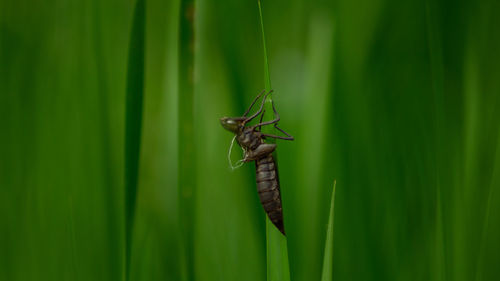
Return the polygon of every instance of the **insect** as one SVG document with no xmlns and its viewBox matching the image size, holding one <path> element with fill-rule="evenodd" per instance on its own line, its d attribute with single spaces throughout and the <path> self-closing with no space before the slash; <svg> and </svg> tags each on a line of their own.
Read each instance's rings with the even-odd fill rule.
<svg viewBox="0 0 500 281">
<path fill-rule="evenodd" d="M 235 134 L 233 141 L 236 140 L 244 152 L 244 157 L 241 161 L 242 163 L 255 161 L 257 189 L 261 203 L 268 216 L 271 221 L 280 231 L 284 235 L 283 217 L 278 172 L 276 163 L 272 153 L 276 148 L 276 144 L 271 144 L 265 143 L 265 138 L 271 138 L 289 140 L 295 140 L 292 136 L 277 126 L 280 117 L 275 108 L 274 103 L 272 105 L 275 116 L 274 120 L 262 122 L 265 110 L 263 110 L 266 98 L 272 91 L 266 92 L 262 91 L 253 101 L 242 117 L 224 117 L 220 119 L 222 126 L 227 130 Z M 261 130 L 262 126 L 268 125 L 274 125 L 275 128 L 286 135 L 286 137 L 263 133 Z M 247 116 L 252 108 L 264 93 L 264 96 L 259 110 L 250 116 Z M 260 115 L 260 122 L 251 126 L 245 126 L 251 121 Z"/>
</svg>

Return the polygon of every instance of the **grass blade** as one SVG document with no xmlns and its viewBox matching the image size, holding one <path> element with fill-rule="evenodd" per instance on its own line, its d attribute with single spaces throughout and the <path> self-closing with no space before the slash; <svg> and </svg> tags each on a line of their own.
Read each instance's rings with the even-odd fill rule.
<svg viewBox="0 0 500 281">
<path fill-rule="evenodd" d="M 141 134 L 142 112 L 144 81 L 144 63 L 145 21 L 145 0 L 137 0 L 132 23 L 132 27 L 130 39 L 126 95 L 126 113 L 125 136 L 125 280 L 129 280 L 130 272 L 131 244 L 136 202 L 139 164 Z"/>
<path fill-rule="evenodd" d="M 438 16 L 438 5 L 432 1 L 426 1 L 426 23 L 428 42 L 428 47 L 430 58 L 430 68 L 432 88 L 434 93 L 435 121 L 434 122 L 437 148 L 447 146 L 444 142 L 440 132 L 444 132 L 445 122 L 445 117 L 442 110 L 438 110 L 444 108 L 444 76 L 443 53 Z M 435 243 L 434 256 L 435 263 L 434 274 L 434 279 L 439 280 L 448 280 L 446 265 L 447 263 L 447 256 L 445 238 L 446 227 L 443 218 L 444 208 L 441 197 L 443 192 L 441 183 L 438 177 L 436 180 L 436 218 L 435 235 L 434 239 Z M 441 153 L 437 153 L 435 161 L 436 163 L 436 174 L 442 174 L 443 160 L 447 157 L 440 157 Z M 441 176 L 439 178 L 446 178 Z"/>
<path fill-rule="evenodd" d="M 178 99 L 179 121 L 179 135 L 178 174 L 179 196 L 179 217 L 182 244 L 181 259 L 183 280 L 194 280 L 194 249 L 193 245 L 194 241 L 195 201 L 195 179 L 196 171 L 194 133 L 194 83 L 193 79 L 194 75 L 194 0 L 182 0 L 180 6 L 179 37 L 179 95 Z"/>
<path fill-rule="evenodd" d="M 268 92 L 271 88 L 270 76 L 267 52 L 265 37 L 263 18 L 262 14 L 261 1 L 259 0 L 258 3 L 260 20 L 262 36 L 263 51 L 264 63 L 264 69 L 265 87 Z M 272 100 L 272 95 L 271 93 L 268 97 L 268 101 L 267 108 L 265 109 L 270 109 L 272 110 L 271 104 Z M 271 112 L 273 111 L 269 111 L 267 112 Z"/>
<path fill-rule="evenodd" d="M 267 251 L 267 281 L 285 281 L 290 280 L 288 257 L 287 238 L 279 232 L 279 231 L 269 219 L 266 215 L 266 227 L 267 245 L 266 244 Z"/>
<path fill-rule="evenodd" d="M 334 232 L 333 234 L 334 226 L 334 206 L 336 186 L 336 181 L 334 181 L 333 189 L 332 193 L 330 209 L 328 224 L 324 255 L 322 274 L 321 281 L 333 281 L 333 244 Z"/>
<path fill-rule="evenodd" d="M 290 280 L 288 255 L 287 240 L 272 223 L 266 215 L 266 231 L 267 243 L 266 247 L 267 251 L 267 281 L 275 281 Z M 261 4 L 260 0 L 258 2 L 261 27 L 263 48 L 265 84 L 265 87 L 267 91 L 271 90 L 271 85 L 267 52 L 265 41 L 265 36 L 262 12 Z M 272 103 L 272 94 L 268 95 L 265 107 L 265 111 L 269 113 L 273 112 Z M 273 114 L 264 115 L 264 121 L 268 121 L 274 118 Z M 272 133 L 275 130 L 271 127 L 269 128 L 263 127 L 264 132 Z M 275 151 L 274 156 L 276 162 L 278 161 L 277 154 Z M 269 142 L 274 143 L 275 139 L 270 139 Z"/>
</svg>

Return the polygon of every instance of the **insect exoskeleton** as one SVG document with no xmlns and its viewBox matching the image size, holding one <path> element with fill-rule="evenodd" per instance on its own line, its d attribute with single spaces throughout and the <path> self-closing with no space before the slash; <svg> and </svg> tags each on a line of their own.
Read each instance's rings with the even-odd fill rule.
<svg viewBox="0 0 500 281">
<path fill-rule="evenodd" d="M 277 166 L 274 158 L 272 154 L 276 148 L 276 144 L 269 144 L 265 143 L 265 138 L 271 138 L 289 140 L 295 140 L 292 136 L 277 126 L 280 117 L 275 108 L 274 103 L 272 103 L 275 119 L 266 122 L 262 122 L 263 116 L 263 109 L 266 98 L 272 91 L 266 92 L 262 91 L 253 101 L 242 117 L 224 117 L 220 119 L 221 125 L 227 130 L 235 134 L 231 144 L 229 154 L 230 154 L 234 140 L 236 140 L 244 152 L 244 158 L 239 161 L 241 165 L 245 162 L 255 161 L 257 189 L 261 203 L 269 218 L 274 225 L 285 235 L 279 180 Z M 287 136 L 281 136 L 263 133 L 261 130 L 262 126 L 266 126 L 271 125 Z M 259 110 L 247 118 L 247 116 L 252 108 L 262 95 L 264 95 Z M 260 120 L 257 124 L 250 126 L 246 125 L 260 114 Z M 231 167 L 233 167 L 229 155 L 228 157 Z"/>
</svg>

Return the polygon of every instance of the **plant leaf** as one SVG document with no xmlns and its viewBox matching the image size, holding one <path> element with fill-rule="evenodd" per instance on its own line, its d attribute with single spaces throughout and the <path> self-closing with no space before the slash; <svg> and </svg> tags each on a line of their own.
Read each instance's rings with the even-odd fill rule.
<svg viewBox="0 0 500 281">
<path fill-rule="evenodd" d="M 287 241 L 286 236 L 282 235 L 281 233 L 266 216 L 267 260 L 267 281 L 285 281 L 290 280 L 288 254 Z M 265 87 L 267 91 L 271 90 L 271 85 L 268 60 L 265 40 L 265 36 L 262 12 L 261 4 L 260 0 L 258 2 L 262 36 L 264 64 Z M 265 112 L 269 113 L 273 113 L 272 102 L 272 94 L 269 94 L 265 105 Z M 264 121 L 273 120 L 273 114 L 264 115 Z M 270 128 L 263 128 L 264 131 L 269 130 L 268 132 L 272 132 L 274 130 L 271 126 Z M 274 156 L 276 162 L 278 161 L 277 154 L 275 151 Z M 274 139 L 270 139 L 269 142 L 274 143 Z"/>
<path fill-rule="evenodd" d="M 127 77 L 126 100 L 125 150 L 125 280 L 129 280 L 130 268 L 132 232 L 135 214 L 139 164 L 141 133 L 143 94 L 144 86 L 145 28 L 145 0 L 138 0 L 136 4 L 132 24 L 129 48 L 128 70 Z"/>
<path fill-rule="evenodd" d="M 327 232 L 325 244 L 324 256 L 322 274 L 321 281 L 333 281 L 333 241 L 334 235 L 333 231 L 334 227 L 334 206 L 336 186 L 336 181 L 334 181 L 333 189 L 331 198 L 331 202 L 329 216 Z"/>
</svg>

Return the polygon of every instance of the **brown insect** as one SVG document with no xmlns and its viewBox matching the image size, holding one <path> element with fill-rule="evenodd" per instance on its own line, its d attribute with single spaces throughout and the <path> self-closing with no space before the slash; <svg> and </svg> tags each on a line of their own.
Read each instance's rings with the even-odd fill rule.
<svg viewBox="0 0 500 281">
<path fill-rule="evenodd" d="M 265 143 L 265 138 L 271 138 L 289 140 L 294 140 L 294 138 L 276 125 L 280 119 L 279 114 L 277 113 L 273 103 L 273 110 L 276 117 L 274 120 L 261 122 L 265 111 L 263 110 L 266 97 L 273 91 L 271 90 L 264 95 L 261 105 L 258 111 L 251 116 L 247 117 L 251 109 L 257 101 L 266 91 L 263 91 L 255 98 L 242 117 L 224 117 L 219 120 L 223 127 L 235 134 L 235 138 L 240 146 L 244 151 L 244 158 L 239 161 L 246 162 L 255 161 L 257 189 L 261 203 L 269 218 L 284 236 L 285 234 L 283 220 L 282 205 L 280 193 L 280 187 L 277 166 L 272 154 L 276 148 L 276 144 L 269 144 Z M 273 125 L 278 130 L 286 135 L 286 137 L 263 133 L 261 131 L 262 126 Z M 258 124 L 250 126 L 245 125 L 255 118 L 260 115 L 260 120 Z"/>
</svg>

